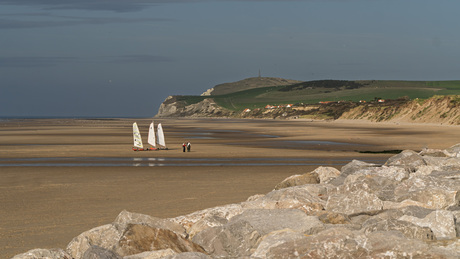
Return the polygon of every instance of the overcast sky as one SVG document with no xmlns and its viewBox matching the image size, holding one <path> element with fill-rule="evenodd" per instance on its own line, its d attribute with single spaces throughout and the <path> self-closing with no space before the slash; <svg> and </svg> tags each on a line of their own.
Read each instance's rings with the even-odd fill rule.
<svg viewBox="0 0 460 259">
<path fill-rule="evenodd" d="M 262 76 L 301 80 L 338 79 L 451 80 L 460 78 L 460 1 L 456 0 L 278 0 L 217 0 L 213 1 L 199 0 L 0 0 L 0 116 L 28 116 L 153 117 L 157 112 L 160 104 L 169 95 L 198 95 L 217 84 L 236 81 L 258 75 L 260 68 Z"/>
</svg>

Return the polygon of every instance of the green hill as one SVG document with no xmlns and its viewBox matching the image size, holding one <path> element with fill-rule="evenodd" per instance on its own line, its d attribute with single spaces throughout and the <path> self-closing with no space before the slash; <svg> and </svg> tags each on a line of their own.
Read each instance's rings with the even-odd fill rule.
<svg viewBox="0 0 460 259">
<path fill-rule="evenodd" d="M 460 81 L 395 81 L 373 80 L 352 81 L 338 80 L 321 80 L 317 81 L 311 81 L 273 86 L 254 88 L 235 92 L 231 92 L 231 85 L 226 85 L 226 93 L 217 95 L 214 93 L 210 96 L 176 96 L 178 100 L 183 101 L 185 105 L 190 105 L 211 97 L 221 107 L 234 111 L 240 111 L 246 108 L 262 108 L 269 104 L 273 105 L 286 104 L 299 104 L 297 103 L 310 104 L 317 103 L 321 101 L 350 101 L 357 102 L 361 100 L 368 101 L 378 98 L 387 99 L 395 99 L 403 97 L 425 99 L 429 98 L 435 95 L 460 95 Z"/>
</svg>

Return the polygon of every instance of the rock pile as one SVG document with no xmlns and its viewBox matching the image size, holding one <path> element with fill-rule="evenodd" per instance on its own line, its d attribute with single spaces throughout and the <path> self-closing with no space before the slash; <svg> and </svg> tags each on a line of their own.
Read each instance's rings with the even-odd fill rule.
<svg viewBox="0 0 460 259">
<path fill-rule="evenodd" d="M 157 258 L 448 258 L 460 258 L 460 144 L 445 150 L 424 150 L 419 153 L 408 150 L 392 157 L 383 165 L 371 164 L 355 160 L 344 166 L 340 171 L 330 167 L 321 167 L 304 175 L 290 177 L 281 183 L 271 192 L 265 195 L 256 195 L 241 203 L 206 209 L 174 218 L 164 219 L 123 211 L 113 223 L 91 229 L 74 238 L 65 249 L 37 249 L 18 255 L 13 258 L 122 258 L 126 259 Z"/>
</svg>

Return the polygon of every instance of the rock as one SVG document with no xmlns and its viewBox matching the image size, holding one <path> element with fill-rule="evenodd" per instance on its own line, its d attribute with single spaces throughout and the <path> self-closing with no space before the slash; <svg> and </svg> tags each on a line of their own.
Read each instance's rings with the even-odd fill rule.
<svg viewBox="0 0 460 259">
<path fill-rule="evenodd" d="M 456 211 L 452 211 L 453 217 L 454 215 L 455 229 L 457 234 L 457 238 L 459 238 L 460 236 L 460 210 L 454 210 Z"/>
<path fill-rule="evenodd" d="M 417 168 L 421 166 L 426 165 L 426 161 L 425 163 L 424 158 L 414 151 L 410 150 L 405 150 L 400 153 L 400 154 L 390 157 L 385 164 L 387 166 L 398 166 L 402 167 L 406 169 L 410 172 L 414 172 L 418 169 Z"/>
<path fill-rule="evenodd" d="M 432 230 L 427 227 L 420 226 L 404 220 L 390 219 L 383 219 L 376 217 L 367 220 L 362 226 L 362 231 L 366 234 L 371 232 L 384 231 L 390 231 L 394 230 L 399 231 L 404 234 L 405 237 L 413 239 L 417 239 L 423 241 L 429 241 L 436 240 Z"/>
<path fill-rule="evenodd" d="M 450 157 L 446 158 L 438 157 L 433 157 L 425 156 L 423 158 L 426 162 L 428 167 L 429 166 L 430 166 L 434 169 L 431 171 L 439 170 L 443 170 L 450 171 L 455 170 L 460 171 L 460 157 Z"/>
<path fill-rule="evenodd" d="M 431 229 L 438 240 L 453 239 L 457 237 L 454 214 L 450 211 L 442 210 L 438 210 L 432 212 L 424 218 L 420 219 L 421 218 L 405 215 L 399 218 L 399 220 L 410 222 L 416 225 L 423 227 L 427 227 Z"/>
<path fill-rule="evenodd" d="M 401 202 L 405 200 L 410 200 L 418 202 L 418 206 L 422 206 L 426 208 L 435 209 L 444 209 L 450 206 L 459 205 L 460 203 L 460 195 L 458 194 L 460 190 L 460 180 L 456 179 L 446 179 L 442 177 L 434 177 L 430 175 L 424 176 L 411 176 L 412 177 L 398 185 L 395 189 L 395 193 L 396 201 Z"/>
<path fill-rule="evenodd" d="M 112 224 L 121 232 L 124 232 L 127 226 L 131 224 L 140 224 L 150 226 L 154 228 L 166 229 L 170 230 L 183 237 L 186 237 L 187 234 L 184 227 L 177 223 L 167 219 L 163 219 L 154 217 L 147 215 L 136 213 L 129 212 L 125 210 L 120 213 Z"/>
<path fill-rule="evenodd" d="M 261 238 L 260 242 L 254 252 L 252 253 L 251 258 L 276 258 L 271 255 L 271 250 L 274 249 L 278 250 L 277 257 L 281 258 L 283 257 L 288 258 L 288 254 L 292 248 L 286 247 L 285 243 L 294 243 L 305 238 L 305 235 L 301 233 L 291 229 L 285 229 L 281 230 L 275 231 L 269 233 Z M 288 251 L 283 251 L 284 248 Z"/>
<path fill-rule="evenodd" d="M 329 198 L 326 205 L 326 210 L 333 212 L 347 214 L 347 215 L 374 211 L 378 211 L 383 209 L 384 203 L 378 196 L 382 197 L 385 199 L 393 199 L 393 193 L 392 188 L 394 188 L 395 181 L 381 177 L 357 175 L 350 174 L 345 180 L 344 184 L 329 192 Z"/>
<path fill-rule="evenodd" d="M 315 235 L 300 238 L 300 236 L 292 236 L 274 245 L 268 249 L 266 248 L 265 258 L 344 258 L 357 258 L 362 257 L 368 253 L 360 244 L 362 243 L 356 241 L 355 232 L 341 227 L 324 230 Z"/>
<path fill-rule="evenodd" d="M 457 144 L 445 150 L 446 153 L 451 157 L 460 157 L 460 143 L 458 144 Z"/>
<path fill-rule="evenodd" d="M 83 254 L 90 248 L 94 246 L 109 250 L 113 250 L 117 243 L 121 235 L 117 229 L 111 224 L 107 224 L 99 227 L 94 228 L 81 234 L 73 239 L 67 246 L 66 250 L 73 258 L 77 259 L 82 258 Z"/>
<path fill-rule="evenodd" d="M 275 186 L 275 190 L 279 190 L 280 189 L 294 186 L 298 186 L 306 184 L 316 184 L 320 182 L 320 180 L 317 173 L 312 172 L 301 175 L 294 175 L 287 178 L 280 183 Z"/>
<path fill-rule="evenodd" d="M 326 206 L 326 210 L 338 213 L 349 214 L 353 214 L 381 210 L 383 209 L 383 202 L 376 195 L 363 190 L 359 191 L 355 191 L 348 194 L 342 195 L 332 195 L 330 196 Z"/>
<path fill-rule="evenodd" d="M 227 219 L 220 217 L 216 215 L 209 215 L 192 225 L 192 226 L 189 230 L 189 238 L 193 238 L 193 236 L 205 229 L 211 227 L 221 226 L 225 225 L 228 221 Z"/>
<path fill-rule="evenodd" d="M 364 190 L 368 192 L 376 195 L 380 200 L 385 201 L 394 201 L 396 200 L 394 192 L 396 187 L 400 182 L 392 177 L 399 173 L 396 172 L 390 176 L 382 176 L 378 173 L 370 173 L 367 171 L 360 171 L 356 174 L 349 175 L 346 179 L 344 184 L 336 189 L 336 192 L 331 191 L 330 193 L 341 193 L 347 192 L 351 190 Z"/>
<path fill-rule="evenodd" d="M 254 247 L 261 236 L 256 229 L 254 229 L 247 221 L 237 221 L 235 222 L 230 222 L 223 226 L 207 228 L 194 236 L 192 241 L 202 246 L 208 254 L 212 254 L 215 257 L 235 258 L 246 257 L 251 254 L 251 248 Z"/>
<path fill-rule="evenodd" d="M 337 213 L 326 211 L 318 211 L 316 214 L 316 215 L 321 222 L 325 224 L 351 224 L 351 221 L 349 217 L 345 214 L 341 213 Z"/>
<path fill-rule="evenodd" d="M 252 201 L 242 203 L 242 207 L 245 209 L 285 209 L 289 208 L 302 210 L 306 213 L 323 210 L 326 203 L 324 200 L 319 197 L 321 193 L 327 194 L 327 187 L 322 186 L 318 187 L 310 185 L 304 185 L 300 186 L 292 187 L 273 191 L 264 196 Z"/>
<path fill-rule="evenodd" d="M 356 172 L 362 169 L 373 167 L 377 167 L 378 165 L 377 164 L 367 163 L 362 161 L 356 160 L 351 160 L 353 161 L 349 163 L 341 168 L 341 174 L 337 177 L 330 180 L 329 183 L 336 186 L 342 185 L 348 175 Z"/>
<path fill-rule="evenodd" d="M 458 255 L 448 249 L 433 247 L 421 241 L 412 239 L 408 239 L 398 231 L 381 231 L 369 233 L 367 237 L 361 232 L 339 227 L 325 230 L 315 235 L 302 238 L 299 236 L 292 236 L 273 243 L 273 245 L 257 251 L 253 258 L 450 258 L 458 258 Z"/>
<path fill-rule="evenodd" d="M 11 259 L 35 259 L 39 258 L 54 259 L 70 259 L 73 257 L 70 255 L 62 249 L 32 249 L 34 250 L 29 250 L 29 251 L 22 254 L 18 254 Z"/>
<path fill-rule="evenodd" d="M 380 177 L 391 180 L 399 182 L 409 178 L 409 173 L 405 170 L 403 168 L 392 166 L 383 166 L 381 167 L 370 167 L 362 169 L 359 170 L 352 174 L 350 175 L 360 175 Z"/>
<path fill-rule="evenodd" d="M 371 163 L 367 163 L 362 161 L 356 160 L 352 160 L 352 161 L 341 168 L 341 175 L 345 176 L 345 177 L 349 175 L 362 169 L 373 167 L 378 167 L 379 165 Z"/>
<path fill-rule="evenodd" d="M 454 242 L 453 242 L 445 247 L 446 249 L 447 250 L 452 253 L 457 255 L 457 258 L 459 254 L 460 256 L 460 239 L 458 239 Z"/>
<path fill-rule="evenodd" d="M 458 254 L 443 248 L 432 246 L 420 240 L 406 238 L 400 231 L 379 231 L 370 233 L 364 242 L 364 246 L 368 253 L 368 258 L 440 258 L 451 259 L 458 258 Z"/>
<path fill-rule="evenodd" d="M 90 248 L 86 250 L 82 257 L 82 259 L 122 259 L 122 257 L 112 251 L 96 246 L 91 246 Z"/>
<path fill-rule="evenodd" d="M 425 158 L 425 156 L 434 157 L 446 157 L 448 156 L 445 151 L 446 150 L 436 149 L 432 149 L 424 148 L 419 154 L 419 155 L 424 156 L 424 160 Z"/>
<path fill-rule="evenodd" d="M 170 220 L 183 226 L 189 233 L 191 227 L 196 223 L 201 220 L 206 218 L 209 219 L 213 217 L 221 218 L 228 220 L 236 215 L 241 214 L 243 211 L 242 205 L 238 204 L 230 204 L 228 205 L 215 207 L 206 209 L 199 211 L 194 212 L 184 216 L 179 216 L 175 218 L 171 218 Z"/>
<path fill-rule="evenodd" d="M 167 256 L 162 259 L 209 259 L 213 258 L 209 256 L 202 253 L 196 252 L 187 252 L 183 253 Z"/>
<path fill-rule="evenodd" d="M 256 210 L 247 210 L 240 215 L 234 217 L 226 225 L 207 229 L 197 234 L 192 240 L 198 244 L 202 245 L 206 251 L 215 256 L 232 257 L 242 257 L 250 255 L 251 250 L 256 244 L 261 237 L 271 232 L 283 229 L 294 229 L 301 233 L 310 233 L 322 228 L 323 224 L 319 221 L 317 217 L 307 215 L 301 211 L 290 209 L 279 209 L 275 210 L 260 209 Z"/>
<path fill-rule="evenodd" d="M 430 175 L 430 176 L 435 177 L 447 179 L 454 180 L 460 180 L 460 170 L 456 170 L 454 171 L 433 171 Z M 454 188 L 453 188 L 453 190 L 458 190 Z M 459 163 L 460 165 L 460 160 Z M 460 181 L 455 181 L 458 182 Z"/>
<path fill-rule="evenodd" d="M 323 167 L 321 166 L 316 169 L 312 172 L 317 174 L 319 178 L 319 183 L 327 183 L 333 179 L 337 178 L 341 173 L 340 171 L 333 167 Z"/>
<path fill-rule="evenodd" d="M 117 253 L 123 256 L 132 255 L 148 251 L 168 249 L 168 248 L 178 253 L 187 252 L 201 252 L 205 253 L 204 249 L 198 245 L 184 238 L 170 230 L 151 227 L 146 225 L 129 224 L 126 228 L 115 249 Z"/>
<path fill-rule="evenodd" d="M 249 222 L 253 228 L 263 235 L 265 235 L 273 231 L 287 228 L 295 230 L 302 233 L 311 233 L 312 229 L 322 228 L 322 224 L 316 216 L 309 216 L 300 210 L 290 209 L 278 209 L 274 210 L 260 209 L 251 209 L 245 211 L 241 214 L 231 219 L 229 223 L 240 221 Z"/>
<path fill-rule="evenodd" d="M 161 259 L 168 256 L 178 254 L 171 249 L 169 248 L 167 249 L 152 251 L 148 251 L 137 254 L 132 255 L 123 257 L 123 259 Z"/>
</svg>

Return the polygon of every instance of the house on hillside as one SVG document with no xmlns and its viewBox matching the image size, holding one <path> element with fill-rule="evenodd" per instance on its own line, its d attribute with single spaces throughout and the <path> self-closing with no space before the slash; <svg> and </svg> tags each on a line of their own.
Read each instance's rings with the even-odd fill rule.
<svg viewBox="0 0 460 259">
<path fill-rule="evenodd" d="M 247 108 L 242 111 L 246 113 L 251 111 L 251 109 Z"/>
</svg>

